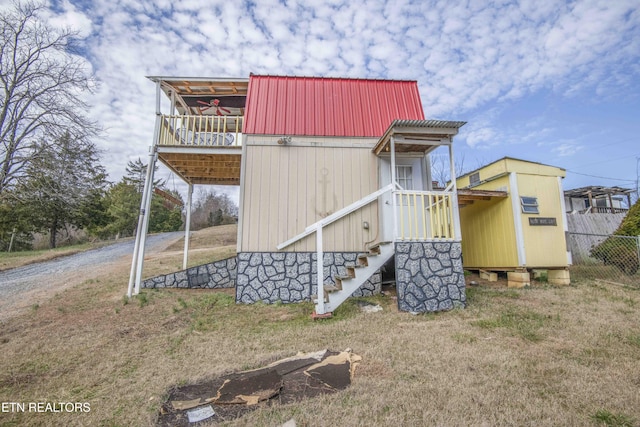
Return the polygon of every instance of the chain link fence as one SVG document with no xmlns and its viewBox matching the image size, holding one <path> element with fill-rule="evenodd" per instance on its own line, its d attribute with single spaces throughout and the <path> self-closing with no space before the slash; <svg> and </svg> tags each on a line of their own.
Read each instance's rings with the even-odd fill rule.
<svg viewBox="0 0 640 427">
<path fill-rule="evenodd" d="M 624 236 L 568 232 L 567 237 L 567 244 L 572 256 L 573 264 L 571 268 L 571 279 L 598 279 L 628 285 L 640 286 L 640 275 L 638 271 L 640 266 L 640 236 Z"/>
</svg>

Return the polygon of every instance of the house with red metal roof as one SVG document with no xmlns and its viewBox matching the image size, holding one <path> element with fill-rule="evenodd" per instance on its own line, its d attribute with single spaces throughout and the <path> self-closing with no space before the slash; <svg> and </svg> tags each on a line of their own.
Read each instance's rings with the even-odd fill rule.
<svg viewBox="0 0 640 427">
<path fill-rule="evenodd" d="M 400 310 L 417 312 L 446 310 L 466 304 L 455 172 L 451 166 L 451 184 L 445 189 L 432 187 L 429 152 L 445 146 L 453 159 L 453 139 L 464 122 L 425 119 L 416 81 L 252 75 L 247 79 L 222 79 L 149 77 L 157 86 L 157 123 L 149 164 L 159 160 L 189 185 L 185 247 L 185 271 L 174 274 L 169 283 L 164 279 L 145 280 L 144 286 L 212 287 L 235 286 L 237 303 L 315 301 L 317 316 L 328 315 L 349 296 L 380 292 L 383 271 L 394 271 Z M 201 184 L 236 185 L 240 186 L 237 257 L 210 265 L 186 269 L 192 187 Z M 145 190 L 128 294 L 139 291 L 140 287 L 150 188 Z M 170 112 L 160 112 L 162 94 L 170 100 Z M 153 168 L 149 168 L 147 183 L 152 183 Z"/>
</svg>

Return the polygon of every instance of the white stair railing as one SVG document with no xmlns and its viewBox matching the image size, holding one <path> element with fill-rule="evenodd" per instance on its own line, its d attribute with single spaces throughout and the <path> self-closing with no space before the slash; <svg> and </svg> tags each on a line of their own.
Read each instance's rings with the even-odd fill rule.
<svg viewBox="0 0 640 427">
<path fill-rule="evenodd" d="M 383 194 L 393 190 L 394 186 L 391 184 L 361 199 L 325 218 L 307 227 L 305 231 L 277 246 L 278 251 L 285 248 L 311 234 L 316 232 L 317 280 L 317 295 L 318 301 L 317 314 L 325 314 L 324 277 L 323 243 L 322 232 L 324 227 L 353 212 L 371 203 Z"/>
<path fill-rule="evenodd" d="M 386 193 L 393 190 L 393 185 L 389 184 L 381 189 L 355 202 L 325 218 L 307 227 L 305 231 L 286 241 L 278 245 L 276 249 L 281 250 L 287 247 L 309 235 L 317 231 L 318 226 L 324 227 L 361 208 L 377 200 L 377 198 Z"/>
</svg>

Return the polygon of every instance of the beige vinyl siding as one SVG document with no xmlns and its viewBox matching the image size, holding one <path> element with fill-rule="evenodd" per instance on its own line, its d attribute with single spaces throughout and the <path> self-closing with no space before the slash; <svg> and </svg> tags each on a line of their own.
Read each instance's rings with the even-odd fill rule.
<svg viewBox="0 0 640 427">
<path fill-rule="evenodd" d="M 260 251 L 277 251 L 276 246 L 304 231 L 306 227 L 378 189 L 377 168 L 377 159 L 371 151 L 369 143 L 336 148 L 335 140 L 325 139 L 314 145 L 310 143 L 302 145 L 273 145 L 273 139 L 255 137 L 246 145 L 246 162 L 243 197 L 241 201 L 242 217 L 242 236 L 240 250 L 245 252 Z M 374 202 L 324 229 L 324 251 L 361 251 L 365 243 L 377 238 L 378 220 L 378 204 Z M 315 251 L 315 233 L 284 250 L 286 251 Z M 362 225 L 363 221 L 369 222 L 370 230 L 365 230 Z M 325 142 L 335 146 L 322 146 Z"/>
</svg>

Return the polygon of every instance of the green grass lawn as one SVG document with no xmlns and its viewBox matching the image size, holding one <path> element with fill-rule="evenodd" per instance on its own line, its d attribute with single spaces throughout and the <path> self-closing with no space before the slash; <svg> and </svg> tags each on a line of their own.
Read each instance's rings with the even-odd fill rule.
<svg viewBox="0 0 640 427">
<path fill-rule="evenodd" d="M 298 426 L 412 426 L 433 425 L 638 426 L 640 421 L 640 293 L 638 289 L 585 280 L 565 287 L 542 286 L 525 289 L 480 286 L 468 288 L 468 308 L 416 316 L 398 311 L 392 296 L 379 296 L 368 300 L 383 307 L 383 312 L 363 313 L 352 299 L 338 309 L 332 320 L 311 321 L 312 304 L 235 305 L 233 290 L 221 291 L 185 290 L 148 290 L 129 300 L 123 297 L 128 283 L 128 264 L 117 270 L 87 273 L 82 282 L 2 324 L 0 330 L 0 402 L 89 402 L 90 413 L 0 413 L 0 425 L 152 426 L 170 387 L 211 379 L 230 372 L 255 368 L 301 351 L 352 349 L 363 358 L 349 389 L 289 405 L 262 406 L 245 417 L 222 424 L 230 426 L 278 426 L 293 417 Z M 168 258 L 161 254 L 148 260 L 148 266 Z"/>
</svg>

